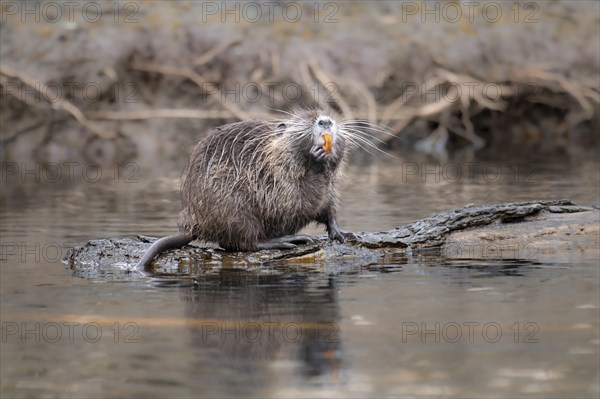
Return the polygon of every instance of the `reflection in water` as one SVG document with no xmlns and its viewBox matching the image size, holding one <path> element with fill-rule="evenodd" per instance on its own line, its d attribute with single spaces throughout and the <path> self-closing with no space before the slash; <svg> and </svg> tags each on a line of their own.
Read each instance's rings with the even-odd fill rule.
<svg viewBox="0 0 600 399">
<path fill-rule="evenodd" d="M 276 363 L 285 364 L 281 360 L 295 360 L 300 363 L 298 371 L 306 378 L 313 378 L 333 384 L 337 382 L 341 358 L 340 350 L 339 311 L 336 277 L 297 273 L 276 275 L 264 275 L 237 269 L 224 269 L 217 273 L 197 277 L 195 284 L 180 288 L 181 298 L 185 305 L 185 316 L 194 320 L 202 320 L 200 328 L 191 328 L 192 346 L 206 350 L 214 364 L 241 375 L 254 386 L 268 386 Z M 233 387 L 227 373 L 218 373 L 214 377 L 224 389 L 242 389 L 248 392 L 250 385 Z"/>
<path fill-rule="evenodd" d="M 485 258 L 472 258 L 464 259 L 446 258 L 441 250 L 434 249 L 415 254 L 415 256 L 411 261 L 430 267 L 423 273 L 430 273 L 431 275 L 448 274 L 458 277 L 484 278 L 512 276 L 525 276 L 530 270 L 543 266 L 547 268 L 548 264 L 543 264 L 538 261 L 518 258 L 512 259 L 499 258 L 495 259 L 491 257 Z"/>
</svg>

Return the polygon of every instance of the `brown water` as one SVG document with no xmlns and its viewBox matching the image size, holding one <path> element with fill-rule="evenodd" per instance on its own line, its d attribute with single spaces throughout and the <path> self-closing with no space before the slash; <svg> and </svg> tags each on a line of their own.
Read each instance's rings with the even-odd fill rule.
<svg viewBox="0 0 600 399">
<path fill-rule="evenodd" d="M 336 263 L 249 269 L 224 265 L 185 279 L 136 277 L 129 280 L 77 279 L 60 260 L 70 246 L 97 238 L 171 234 L 175 229 L 179 202 L 177 193 L 180 164 L 169 171 L 123 165 L 116 179 L 114 169 L 102 169 L 106 179 L 81 178 L 82 169 L 76 167 L 72 183 L 65 175 L 57 180 L 50 169 L 41 165 L 39 181 L 5 166 L 2 177 L 0 287 L 2 328 L 0 381 L 2 397 L 383 397 L 599 397 L 600 296 L 599 246 L 573 249 L 557 255 L 555 261 L 478 259 L 453 261 L 438 257 L 388 258 L 385 263 L 348 268 Z M 355 159 L 349 171 L 339 223 L 347 230 L 385 230 L 437 212 L 467 205 L 525 200 L 568 198 L 581 205 L 599 205 L 599 161 L 572 157 L 536 160 L 432 162 L 383 158 L 377 161 Z"/>
</svg>

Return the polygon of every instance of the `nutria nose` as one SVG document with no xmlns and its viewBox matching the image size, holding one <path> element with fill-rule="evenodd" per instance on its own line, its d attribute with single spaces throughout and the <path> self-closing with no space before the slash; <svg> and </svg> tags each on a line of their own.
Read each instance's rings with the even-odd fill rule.
<svg viewBox="0 0 600 399">
<path fill-rule="evenodd" d="M 317 125 L 323 128 L 325 128 L 330 127 L 332 124 L 333 123 L 331 119 L 327 117 L 322 117 L 324 118 L 319 119 Z"/>
</svg>

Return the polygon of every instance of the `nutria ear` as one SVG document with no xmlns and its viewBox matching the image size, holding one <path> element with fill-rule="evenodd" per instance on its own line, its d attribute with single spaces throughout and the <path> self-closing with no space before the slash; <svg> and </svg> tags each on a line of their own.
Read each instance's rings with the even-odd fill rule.
<svg viewBox="0 0 600 399">
<path fill-rule="evenodd" d="M 285 123 L 280 123 L 277 127 L 277 129 L 275 130 L 281 131 L 285 130 L 287 126 L 286 125 Z"/>
</svg>

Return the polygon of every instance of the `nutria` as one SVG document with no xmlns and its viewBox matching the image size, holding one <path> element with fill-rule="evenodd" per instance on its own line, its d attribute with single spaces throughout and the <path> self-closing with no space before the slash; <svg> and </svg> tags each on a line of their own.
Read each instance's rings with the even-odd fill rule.
<svg viewBox="0 0 600 399">
<path fill-rule="evenodd" d="M 346 129 L 333 117 L 321 110 L 312 109 L 297 111 L 284 120 L 272 121 L 248 121 L 230 124 L 215 129 L 195 146 L 181 183 L 182 210 L 179 224 L 180 234 L 163 238 L 155 242 L 138 263 L 138 267 L 147 267 L 157 254 L 167 249 L 178 248 L 196 239 L 218 243 L 227 251 L 252 251 L 277 248 L 293 248 L 295 243 L 310 242 L 312 237 L 295 234 L 311 222 L 325 224 L 330 239 L 343 242 L 348 233 L 341 231 L 336 218 L 336 208 L 338 200 L 338 186 L 345 161 L 348 143 L 356 142 L 350 136 L 353 129 L 351 125 Z"/>
</svg>

